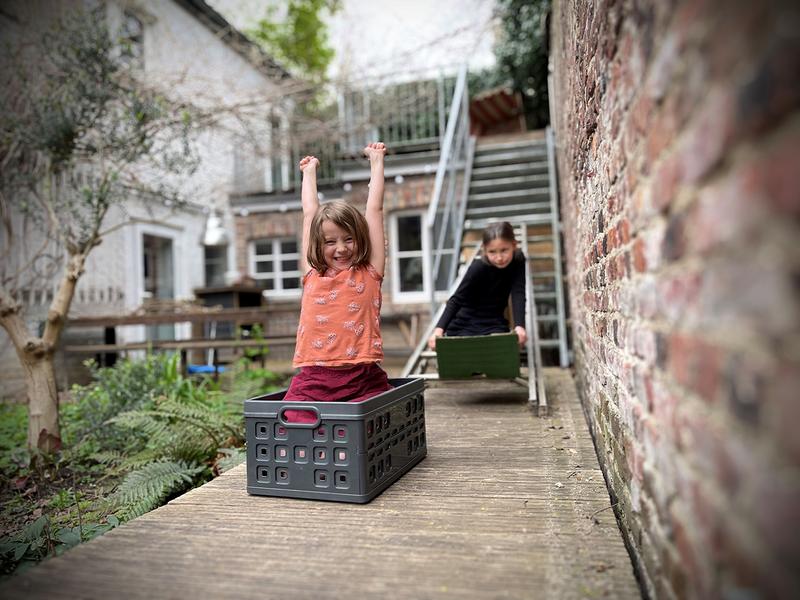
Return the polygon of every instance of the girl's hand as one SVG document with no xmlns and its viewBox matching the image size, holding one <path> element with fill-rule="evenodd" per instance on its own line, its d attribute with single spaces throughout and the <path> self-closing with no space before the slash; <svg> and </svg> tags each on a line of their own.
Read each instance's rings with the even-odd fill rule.
<svg viewBox="0 0 800 600">
<path fill-rule="evenodd" d="M 305 174 L 308 173 L 315 173 L 320 164 L 319 160 L 313 156 L 305 156 L 300 160 L 299 165 L 300 170 Z"/>
<path fill-rule="evenodd" d="M 374 142 L 376 143 L 371 143 L 366 146 L 363 151 L 364 155 L 371 161 L 376 158 L 382 158 L 386 153 L 386 147 L 384 143 L 380 142 Z"/>
<path fill-rule="evenodd" d="M 524 327 L 516 326 L 514 330 L 518 337 L 520 347 L 524 346 L 527 341 L 527 333 Z"/>
<path fill-rule="evenodd" d="M 428 346 L 430 350 L 435 350 L 436 344 L 436 339 L 444 335 L 444 329 L 437 327 L 431 336 L 428 341 Z"/>
</svg>

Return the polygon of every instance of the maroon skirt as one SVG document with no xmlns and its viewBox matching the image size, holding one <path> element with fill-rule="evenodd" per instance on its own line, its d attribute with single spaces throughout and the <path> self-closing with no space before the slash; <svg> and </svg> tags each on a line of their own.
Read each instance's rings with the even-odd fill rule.
<svg viewBox="0 0 800 600">
<path fill-rule="evenodd" d="M 298 374 L 294 376 L 284 397 L 284 401 L 299 402 L 307 401 L 328 402 L 360 402 L 391 389 L 386 372 L 376 363 L 364 363 L 345 368 L 330 368 L 322 366 L 314 366 L 302 367 Z M 300 410 L 286 410 L 284 413 L 286 421 L 294 423 L 312 423 L 316 421 L 315 412 Z"/>
</svg>

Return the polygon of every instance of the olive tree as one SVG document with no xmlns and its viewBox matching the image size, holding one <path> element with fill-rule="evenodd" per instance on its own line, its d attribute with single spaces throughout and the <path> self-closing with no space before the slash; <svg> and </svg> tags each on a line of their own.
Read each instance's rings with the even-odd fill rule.
<svg viewBox="0 0 800 600">
<path fill-rule="evenodd" d="M 126 48 L 108 29 L 104 12 L 100 9 L 65 17 L 30 46 L 19 45 L 17 60 L 6 60 L 2 75 L 2 98 L 4 110 L 0 116 L 0 202 L 2 256 L 0 260 L 0 324 L 7 333 L 25 373 L 29 414 L 28 445 L 49 452 L 60 446 L 54 354 L 89 254 L 97 247 L 110 230 L 107 217 L 111 208 L 133 197 L 162 201 L 168 198 L 178 202 L 176 181 L 193 170 L 196 160 L 192 139 L 197 123 L 190 107 L 178 104 L 142 84 L 126 54 Z M 44 321 L 34 329 L 26 318 L 25 291 L 53 278 L 57 281 Z"/>
</svg>

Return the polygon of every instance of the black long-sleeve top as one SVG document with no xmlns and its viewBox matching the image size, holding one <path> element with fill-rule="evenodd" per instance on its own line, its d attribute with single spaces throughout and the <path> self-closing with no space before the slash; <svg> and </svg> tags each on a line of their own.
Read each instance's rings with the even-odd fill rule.
<svg viewBox="0 0 800 600">
<path fill-rule="evenodd" d="M 508 324 L 503 314 L 510 294 L 512 299 L 512 309 L 514 325 L 525 327 L 525 258 L 522 252 L 517 250 L 512 261 L 507 267 L 500 269 L 480 259 L 474 259 L 456 291 L 448 300 L 444 312 L 437 324 L 448 336 L 482 335 L 509 331 Z"/>
</svg>

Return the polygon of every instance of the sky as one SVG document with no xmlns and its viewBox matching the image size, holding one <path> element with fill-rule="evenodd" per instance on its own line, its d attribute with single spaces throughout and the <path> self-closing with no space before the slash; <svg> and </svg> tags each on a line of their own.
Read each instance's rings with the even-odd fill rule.
<svg viewBox="0 0 800 600">
<path fill-rule="evenodd" d="M 495 30 L 492 19 L 494 0 L 342 0 L 342 9 L 329 20 L 329 39 L 336 53 L 329 75 L 334 79 L 340 78 L 389 81 L 418 78 L 423 73 L 455 72 L 460 63 L 467 60 L 472 69 L 493 65 L 494 61 L 492 50 Z M 262 17 L 269 2 L 264 0 L 208 0 L 210 4 L 240 30 L 252 27 Z"/>
</svg>

